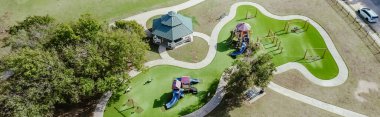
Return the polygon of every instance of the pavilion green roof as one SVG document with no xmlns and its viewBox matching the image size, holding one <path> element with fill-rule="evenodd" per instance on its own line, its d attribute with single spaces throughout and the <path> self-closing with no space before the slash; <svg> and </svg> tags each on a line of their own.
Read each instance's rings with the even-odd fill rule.
<svg viewBox="0 0 380 117">
<path fill-rule="evenodd" d="M 170 11 L 168 14 L 164 15 L 159 18 L 153 20 L 153 30 L 152 34 L 165 38 L 169 40 L 175 40 L 193 33 L 192 21 L 191 18 L 186 17 L 180 14 L 175 13 L 174 11 Z"/>
</svg>

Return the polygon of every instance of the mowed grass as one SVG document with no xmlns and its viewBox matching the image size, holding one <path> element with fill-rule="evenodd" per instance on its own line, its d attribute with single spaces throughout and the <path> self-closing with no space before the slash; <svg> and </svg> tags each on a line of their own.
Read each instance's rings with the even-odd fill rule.
<svg viewBox="0 0 380 117">
<path fill-rule="evenodd" d="M 131 82 L 132 90 L 128 93 L 120 98 L 119 101 L 107 107 L 104 116 L 109 117 L 134 116 L 178 116 L 190 113 L 189 109 L 196 109 L 200 107 L 206 103 L 205 98 L 211 98 L 215 92 L 216 87 L 221 75 L 225 69 L 231 65 L 234 60 L 227 55 L 234 50 L 229 49 L 229 45 L 224 44 L 226 38 L 219 38 L 218 51 L 212 63 L 204 68 L 196 70 L 192 70 L 180 68 L 172 66 L 158 66 L 151 68 L 144 72 L 133 78 Z M 188 75 L 192 77 L 201 79 L 201 83 L 194 85 L 199 91 L 198 95 L 187 94 L 172 108 L 168 110 L 164 110 L 163 104 L 167 103 L 171 98 L 172 93 L 171 87 L 172 81 L 176 78 L 184 75 Z M 134 100 L 136 106 L 141 107 L 144 111 L 140 113 L 131 113 L 135 111 L 132 107 L 127 105 L 128 99 Z M 151 83 L 144 85 L 145 82 L 150 79 L 154 79 Z M 211 96 L 207 96 L 209 92 Z M 198 106 L 195 108 L 191 107 Z"/>
<path fill-rule="evenodd" d="M 48 14 L 54 17 L 59 21 L 65 22 L 77 19 L 80 15 L 88 13 L 93 15 L 97 19 L 100 21 L 110 21 L 117 20 L 123 18 L 146 11 L 158 8 L 175 5 L 187 1 L 185 0 L 2 0 L 0 6 L 0 16 L 5 14 L 8 16 L 7 23 L 13 24 L 17 21 L 21 21 L 26 17 L 32 15 L 44 15 Z"/>
<path fill-rule="evenodd" d="M 256 41 L 258 36 L 262 42 L 265 46 L 266 50 L 271 53 L 274 57 L 273 62 L 278 66 L 285 64 L 289 62 L 298 62 L 304 65 L 312 74 L 321 79 L 326 80 L 333 78 L 337 75 L 339 70 L 332 56 L 328 50 L 326 52 L 323 58 L 322 58 L 325 49 L 327 49 L 326 45 L 323 39 L 317 30 L 311 25 L 309 27 L 307 31 L 299 33 L 290 33 L 291 29 L 296 26 L 300 28 L 304 27 L 304 21 L 300 20 L 291 20 L 295 23 L 290 24 L 289 33 L 284 33 L 283 29 L 288 21 L 279 20 L 270 18 L 262 14 L 258 10 L 256 18 L 249 19 L 245 20 L 247 12 L 253 17 L 256 12 L 256 8 L 252 6 L 240 6 L 234 19 L 226 25 L 224 27 L 221 33 L 223 38 L 228 38 L 230 35 L 229 31 L 233 30 L 238 23 L 244 22 L 249 23 L 252 27 L 252 31 L 251 40 Z M 268 35 L 269 30 L 275 31 L 278 38 L 281 42 L 280 47 L 284 47 L 281 54 L 279 47 L 272 43 L 271 44 L 272 40 L 262 38 Z M 306 51 L 308 49 L 307 58 L 314 58 L 316 60 L 307 59 L 303 59 Z M 321 58 L 323 59 L 316 59 L 317 58 Z"/>
<path fill-rule="evenodd" d="M 194 35 L 194 39 L 193 42 L 191 42 L 183 46 L 177 48 L 173 50 L 169 50 L 168 53 L 169 55 L 177 60 L 194 63 L 200 62 L 201 61 L 207 56 L 209 47 L 207 42 L 199 37 L 195 37 Z"/>
</svg>

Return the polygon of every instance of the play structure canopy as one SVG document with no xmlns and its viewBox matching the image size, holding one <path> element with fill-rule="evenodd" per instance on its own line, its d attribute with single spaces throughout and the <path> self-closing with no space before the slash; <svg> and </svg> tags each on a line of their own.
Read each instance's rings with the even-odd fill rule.
<svg viewBox="0 0 380 117">
<path fill-rule="evenodd" d="M 182 84 L 185 85 L 189 85 L 190 83 L 190 78 L 187 76 L 183 76 L 181 79 Z"/>
<path fill-rule="evenodd" d="M 251 28 L 250 24 L 246 23 L 239 23 L 236 27 L 237 31 L 249 31 Z"/>
</svg>

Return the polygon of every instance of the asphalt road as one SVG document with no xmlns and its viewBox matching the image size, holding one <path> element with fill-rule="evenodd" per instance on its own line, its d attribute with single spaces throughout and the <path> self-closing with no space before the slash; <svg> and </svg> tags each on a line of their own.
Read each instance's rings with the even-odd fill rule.
<svg viewBox="0 0 380 117">
<path fill-rule="evenodd" d="M 356 11 L 361 8 L 365 7 L 369 8 L 373 10 L 379 15 L 380 15 L 380 0 L 346 0 L 349 5 Z M 369 23 L 369 24 L 372 28 L 373 29 L 379 34 L 380 34 L 380 19 L 379 22 L 375 23 Z"/>
</svg>

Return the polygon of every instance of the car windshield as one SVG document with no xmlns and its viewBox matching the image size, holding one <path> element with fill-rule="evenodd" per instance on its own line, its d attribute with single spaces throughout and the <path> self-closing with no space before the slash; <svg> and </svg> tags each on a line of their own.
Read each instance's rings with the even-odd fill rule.
<svg viewBox="0 0 380 117">
<path fill-rule="evenodd" d="M 367 8 L 363 8 L 364 13 L 365 13 L 372 18 L 378 18 L 378 15 L 372 10 Z"/>
</svg>

